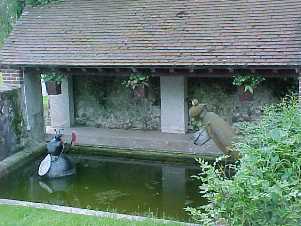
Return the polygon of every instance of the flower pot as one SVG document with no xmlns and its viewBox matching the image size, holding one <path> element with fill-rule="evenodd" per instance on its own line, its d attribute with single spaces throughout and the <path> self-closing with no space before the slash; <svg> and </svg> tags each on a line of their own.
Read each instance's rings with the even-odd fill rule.
<svg viewBox="0 0 301 226">
<path fill-rule="evenodd" d="M 240 86 L 239 89 L 239 100 L 242 101 L 252 101 L 253 99 L 253 94 L 251 92 L 247 91 L 245 91 L 243 86 Z"/>
<path fill-rule="evenodd" d="M 62 93 L 61 90 L 61 83 L 60 83 L 53 81 L 47 81 L 49 82 L 45 82 L 46 88 L 48 95 L 58 95 Z"/>
<path fill-rule="evenodd" d="M 145 97 L 145 93 L 146 93 L 145 91 L 145 87 L 144 86 L 140 86 L 134 89 L 134 94 L 136 97 L 143 98 Z"/>
</svg>

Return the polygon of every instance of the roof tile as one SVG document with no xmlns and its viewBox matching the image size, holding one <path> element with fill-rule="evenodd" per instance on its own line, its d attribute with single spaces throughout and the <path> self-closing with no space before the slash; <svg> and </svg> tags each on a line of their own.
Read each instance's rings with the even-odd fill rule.
<svg viewBox="0 0 301 226">
<path fill-rule="evenodd" d="M 82 66 L 103 66 L 118 65 L 122 66 L 165 65 L 198 65 L 202 66 L 253 65 L 273 66 L 278 65 L 293 66 L 301 64 L 301 0 L 197 0 L 66 0 L 61 3 L 52 4 L 42 7 L 26 8 L 1 52 L 2 63 L 8 65 L 59 65 Z"/>
</svg>

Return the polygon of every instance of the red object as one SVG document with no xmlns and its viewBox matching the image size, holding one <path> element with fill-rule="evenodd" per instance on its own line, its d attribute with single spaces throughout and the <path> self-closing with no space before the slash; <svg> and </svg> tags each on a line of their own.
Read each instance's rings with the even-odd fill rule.
<svg viewBox="0 0 301 226">
<path fill-rule="evenodd" d="M 46 87 L 46 88 L 48 95 L 58 95 L 62 93 L 61 88 L 61 83 L 58 83 L 53 81 L 49 81 L 45 83 Z"/>
<path fill-rule="evenodd" d="M 135 95 L 140 98 L 146 97 L 145 96 L 145 87 L 144 86 L 140 86 L 134 89 L 134 91 Z"/>
<path fill-rule="evenodd" d="M 72 131 L 72 134 L 71 145 L 73 145 L 77 143 L 77 133 L 74 131 Z"/>
<path fill-rule="evenodd" d="M 252 101 L 253 99 L 253 94 L 248 91 L 245 91 L 243 86 L 240 86 L 239 89 L 239 100 L 242 101 Z"/>
</svg>

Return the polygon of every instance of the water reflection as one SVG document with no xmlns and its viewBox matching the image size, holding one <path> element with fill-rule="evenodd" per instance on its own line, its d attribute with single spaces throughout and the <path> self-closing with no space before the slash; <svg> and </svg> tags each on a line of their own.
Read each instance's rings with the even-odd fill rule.
<svg viewBox="0 0 301 226">
<path fill-rule="evenodd" d="M 79 157 L 74 156 L 73 158 L 76 163 L 77 171 L 77 175 L 63 178 L 43 180 L 36 176 L 36 171 L 32 171 L 36 166 L 31 166 L 15 175 L 11 175 L 4 180 L 0 182 L 0 198 L 7 198 L 49 203 L 77 207 L 132 214 L 162 217 L 183 220 L 187 220 L 188 216 L 183 209 L 187 204 L 194 206 L 199 205 L 206 200 L 200 199 L 197 189 L 197 183 L 191 179 L 191 176 L 199 172 L 198 170 L 190 166 L 158 164 L 160 163 L 104 158 L 96 159 L 92 157 L 83 156 Z M 12 178 L 17 178 L 17 180 L 9 180 Z"/>
<path fill-rule="evenodd" d="M 178 211 L 184 208 L 185 201 L 186 187 L 186 169 L 184 168 L 175 167 L 167 166 L 163 166 L 162 169 L 162 188 L 163 192 L 162 196 L 162 204 L 164 213 L 168 216 L 172 216 L 177 215 Z"/>
</svg>

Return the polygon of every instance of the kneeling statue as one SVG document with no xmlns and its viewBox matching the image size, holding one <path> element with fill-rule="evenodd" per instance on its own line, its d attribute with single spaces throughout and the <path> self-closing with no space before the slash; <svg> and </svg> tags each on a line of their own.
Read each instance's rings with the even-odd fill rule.
<svg viewBox="0 0 301 226">
<path fill-rule="evenodd" d="M 229 155 L 233 158 L 237 160 L 239 154 L 232 150 L 231 146 L 235 135 L 234 129 L 223 119 L 214 112 L 208 112 L 206 104 L 199 104 L 195 98 L 192 102 L 192 106 L 189 112 L 192 120 L 200 120 L 204 129 L 199 131 L 195 133 L 194 138 L 194 143 L 200 145 L 201 145 L 212 139 L 224 154 Z"/>
<path fill-rule="evenodd" d="M 71 160 L 65 155 L 63 154 L 64 148 L 64 143 L 62 139 L 62 135 L 59 131 L 59 133 L 55 135 L 53 139 L 47 144 L 47 155 L 41 163 L 39 167 L 38 175 L 42 177 L 55 178 L 63 177 L 72 175 L 76 173 L 75 167 Z M 76 136 L 74 132 L 72 132 L 72 138 L 71 145 L 74 144 L 75 140 L 76 140 Z"/>
</svg>

